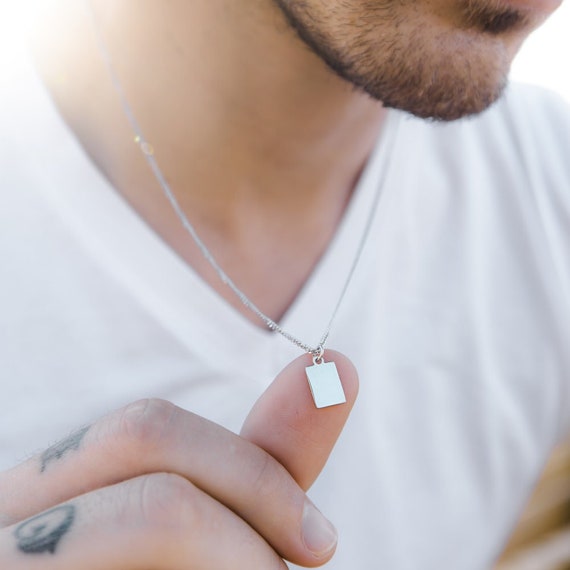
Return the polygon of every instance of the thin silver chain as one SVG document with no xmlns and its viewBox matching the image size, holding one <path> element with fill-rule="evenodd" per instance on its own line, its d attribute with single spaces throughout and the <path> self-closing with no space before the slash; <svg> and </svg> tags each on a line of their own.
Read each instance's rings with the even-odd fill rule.
<svg viewBox="0 0 570 570">
<path fill-rule="evenodd" d="M 115 71 L 111 57 L 97 22 L 97 18 L 90 0 L 86 0 L 87 8 L 90 14 L 93 27 L 100 52 L 115 90 L 119 98 L 125 115 L 135 136 L 134 137 L 164 194 L 169 201 L 178 218 L 197 246 L 205 259 L 215 271 L 222 282 L 234 293 L 244 306 L 255 314 L 271 330 L 277 333 L 307 353 L 312 354 L 315 361 L 322 362 L 324 347 L 360 259 L 365 245 L 369 236 L 386 176 L 390 156 L 386 156 L 382 170 L 382 178 L 378 184 L 363 233 L 343 287 L 326 328 L 317 345 L 313 347 L 286 331 L 276 322 L 260 310 L 237 286 L 218 263 L 198 234 L 182 209 L 175 195 L 160 168 L 154 155 L 154 149 L 150 142 L 146 139 L 130 105 Z M 390 154 L 394 144 L 388 144 L 388 151 Z M 396 129 L 392 129 L 394 137 Z"/>
</svg>

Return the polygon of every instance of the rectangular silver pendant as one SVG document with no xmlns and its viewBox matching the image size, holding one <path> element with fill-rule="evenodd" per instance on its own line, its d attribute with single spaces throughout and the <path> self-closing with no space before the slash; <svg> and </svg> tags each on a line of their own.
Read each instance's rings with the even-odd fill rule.
<svg viewBox="0 0 570 570">
<path fill-rule="evenodd" d="M 316 408 L 322 408 L 345 403 L 346 399 L 342 384 L 340 380 L 336 366 L 334 362 L 322 363 L 305 368 L 309 384 Z"/>
</svg>

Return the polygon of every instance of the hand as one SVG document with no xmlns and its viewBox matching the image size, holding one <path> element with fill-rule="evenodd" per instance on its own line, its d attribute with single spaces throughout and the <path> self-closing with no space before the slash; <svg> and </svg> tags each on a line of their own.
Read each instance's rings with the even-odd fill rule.
<svg viewBox="0 0 570 570">
<path fill-rule="evenodd" d="M 239 437 L 215 424 L 161 400 L 139 401 L 94 423 L 38 456 L 0 475 L 0 565 L 9 570 L 167 570 L 285 569 L 283 558 L 304 566 L 318 566 L 329 560 L 335 550 L 335 531 L 304 495 L 322 469 L 357 396 L 357 376 L 349 360 L 329 350 L 326 354 L 336 362 L 347 396 L 347 404 L 318 410 L 313 405 L 303 368 L 311 363 L 308 356 L 300 357 L 283 370 L 251 410 Z"/>
</svg>

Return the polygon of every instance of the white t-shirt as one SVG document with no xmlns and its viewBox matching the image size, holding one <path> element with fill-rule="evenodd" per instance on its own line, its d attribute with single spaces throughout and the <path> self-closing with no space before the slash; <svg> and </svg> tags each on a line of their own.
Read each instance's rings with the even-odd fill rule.
<svg viewBox="0 0 570 570">
<path fill-rule="evenodd" d="M 551 449 L 570 425 L 570 111 L 552 95 L 527 87 L 512 87 L 501 102 L 478 118 L 440 126 L 392 113 L 333 242 L 282 322 L 286 329 L 313 344 L 326 325 L 352 261 L 379 179 L 385 178 L 371 234 L 331 334 L 329 346 L 347 354 L 359 369 L 362 393 L 327 466 L 310 494 L 340 530 L 340 544 L 330 570 L 482 570 L 492 567 Z M 277 372 L 300 352 L 282 338 L 254 326 L 222 301 L 144 224 L 95 169 L 52 106 L 48 96 L 30 67 L 19 65 L 0 75 L 0 465 L 5 468 L 87 422 L 140 397 L 163 397 L 237 431 L 251 406 Z M 388 145 L 394 145 L 389 164 L 384 162 Z"/>
</svg>

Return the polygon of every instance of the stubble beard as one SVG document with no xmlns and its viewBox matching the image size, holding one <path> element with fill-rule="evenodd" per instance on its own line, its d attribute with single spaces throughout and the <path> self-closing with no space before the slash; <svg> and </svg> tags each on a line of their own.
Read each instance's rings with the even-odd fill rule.
<svg viewBox="0 0 570 570">
<path fill-rule="evenodd" d="M 511 58 L 500 39 L 501 35 L 526 25 L 525 17 L 517 12 L 496 8 L 492 0 L 485 4 L 472 0 L 464 0 L 461 26 L 456 29 L 442 31 L 428 24 L 417 15 L 413 1 L 396 2 L 392 0 L 360 0 L 351 4 L 343 3 L 327 5 L 329 10 L 319 10 L 326 5 L 318 1 L 313 3 L 294 0 L 274 0 L 300 38 L 316 54 L 339 76 L 383 103 L 385 107 L 400 109 L 421 118 L 443 121 L 449 121 L 480 113 L 499 99 L 506 85 Z"/>
</svg>

